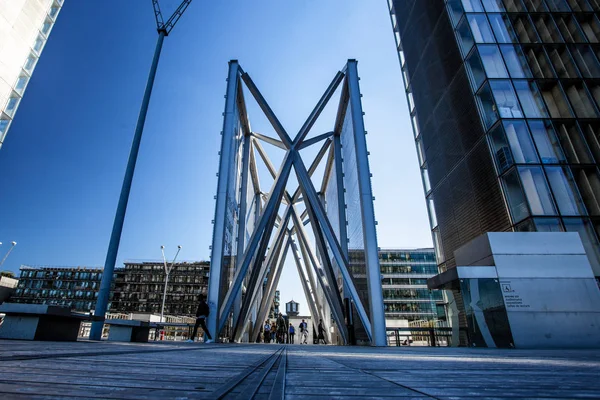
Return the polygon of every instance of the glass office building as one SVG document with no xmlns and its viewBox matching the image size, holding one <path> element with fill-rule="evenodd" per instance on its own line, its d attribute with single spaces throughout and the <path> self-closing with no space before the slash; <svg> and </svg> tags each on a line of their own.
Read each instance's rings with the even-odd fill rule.
<svg viewBox="0 0 600 400">
<path fill-rule="evenodd" d="M 54 24 L 63 4 L 63 0 L 5 0 L 0 2 L 0 148 L 3 143 L 7 133 L 23 95 Z"/>
<path fill-rule="evenodd" d="M 103 268 L 67 267 L 44 267 L 22 266 L 17 286 L 10 299 L 11 303 L 43 304 L 65 306 L 77 311 L 86 312 L 94 309 L 103 272 Z"/>
<path fill-rule="evenodd" d="M 600 177 L 598 166 L 600 159 L 600 0 L 388 0 L 414 132 L 440 273 L 455 266 L 453 251 L 481 234 L 491 231 L 563 231 L 579 233 L 596 276 L 600 277 Z"/>
<path fill-rule="evenodd" d="M 427 279 L 437 274 L 437 267 L 434 249 L 383 249 L 378 252 L 382 279 L 382 284 L 386 322 L 387 327 L 394 327 L 409 326 L 411 322 L 422 321 L 431 321 L 446 320 L 441 291 L 432 291 L 427 288 Z"/>
</svg>

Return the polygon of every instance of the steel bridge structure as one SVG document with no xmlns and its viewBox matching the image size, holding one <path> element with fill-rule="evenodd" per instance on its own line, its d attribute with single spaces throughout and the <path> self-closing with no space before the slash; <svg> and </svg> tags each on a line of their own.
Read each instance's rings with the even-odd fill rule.
<svg viewBox="0 0 600 400">
<path fill-rule="evenodd" d="M 286 258 L 291 252 L 313 320 L 323 319 L 327 333 L 334 332 L 343 344 L 352 344 L 354 324 L 372 346 L 386 346 L 385 322 L 373 201 L 358 73 L 356 60 L 349 60 L 342 70 L 337 73 L 295 137 L 288 134 L 253 81 L 236 60 L 232 60 L 229 64 L 215 211 L 208 298 L 211 309 L 207 327 L 218 338 L 236 341 L 256 341 L 263 321 L 267 318 Z M 244 95 L 250 93 L 270 123 L 277 137 L 252 131 Z M 335 120 L 331 122 L 331 131 L 309 136 L 311 129 L 327 105 L 340 92 Z M 283 161 L 276 169 L 263 146 L 265 142 L 284 151 Z M 274 181 L 267 190 L 261 186 L 258 163 L 262 163 Z M 315 158 L 308 163 L 300 151 L 311 146 L 318 148 Z M 296 175 L 297 187 L 289 189 L 291 173 Z"/>
</svg>

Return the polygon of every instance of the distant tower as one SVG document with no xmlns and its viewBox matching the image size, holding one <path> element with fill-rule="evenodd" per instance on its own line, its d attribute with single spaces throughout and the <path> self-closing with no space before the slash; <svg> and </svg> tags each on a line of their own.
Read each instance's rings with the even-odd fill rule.
<svg viewBox="0 0 600 400">
<path fill-rule="evenodd" d="M 298 303 L 293 300 L 289 301 L 291 302 L 286 303 L 286 313 L 288 317 L 291 316 L 298 316 L 299 312 L 299 303 Z"/>
</svg>

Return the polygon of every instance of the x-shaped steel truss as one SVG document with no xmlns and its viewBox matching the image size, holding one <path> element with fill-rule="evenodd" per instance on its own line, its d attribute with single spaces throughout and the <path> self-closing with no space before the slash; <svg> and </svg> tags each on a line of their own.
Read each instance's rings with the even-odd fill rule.
<svg viewBox="0 0 600 400">
<path fill-rule="evenodd" d="M 386 345 L 385 324 L 371 186 L 356 60 L 349 60 L 343 70 L 338 72 L 294 139 L 290 137 L 248 74 L 234 60 L 229 63 L 229 69 L 215 214 L 209 285 L 209 302 L 212 310 L 208 320 L 209 330 L 219 337 L 226 325 L 231 324 L 230 338 L 239 342 L 248 330 L 250 341 L 255 340 L 271 306 L 287 254 L 291 250 L 313 318 L 329 321 L 319 291 L 323 294 L 344 344 L 350 341 L 344 318 L 344 307 L 336 272 L 342 275 L 344 295 L 350 298 L 372 344 L 380 346 Z M 365 309 L 355 286 L 349 265 L 343 180 L 344 175 L 340 136 L 353 134 L 360 201 L 370 311 Z M 337 193 L 339 226 L 336 232 L 329 219 L 322 199 L 310 179 L 328 153 L 321 193 L 326 189 L 329 176 L 335 174 L 338 186 Z M 277 139 L 252 131 L 248 119 L 242 84 L 246 86 L 277 134 Z M 340 85 L 343 89 L 333 131 L 306 139 L 309 132 Z M 261 190 L 256 152 L 275 181 L 267 194 Z M 277 171 L 262 146 L 262 141 L 285 150 L 285 156 Z M 315 159 L 307 169 L 300 154 L 301 149 L 323 142 Z M 292 170 L 296 175 L 299 186 L 291 195 L 285 188 Z M 312 247 L 304 225 L 310 225 L 314 235 L 316 252 Z M 343 130 L 349 116 L 352 130 Z M 304 202 L 305 210 L 300 214 L 297 206 Z M 248 322 L 254 323 L 251 329 L 247 330 Z M 279 215 L 280 206 L 284 208 L 283 214 Z"/>
</svg>

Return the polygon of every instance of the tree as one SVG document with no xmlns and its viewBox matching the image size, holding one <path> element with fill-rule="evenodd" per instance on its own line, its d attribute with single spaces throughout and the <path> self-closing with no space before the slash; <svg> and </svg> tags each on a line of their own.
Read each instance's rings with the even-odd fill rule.
<svg viewBox="0 0 600 400">
<path fill-rule="evenodd" d="M 15 278 L 15 274 L 11 271 L 0 271 L 0 277 L 2 277 Z"/>
</svg>

